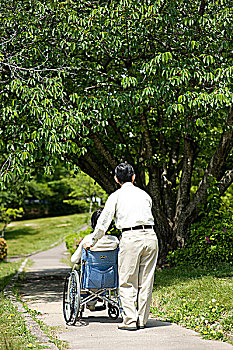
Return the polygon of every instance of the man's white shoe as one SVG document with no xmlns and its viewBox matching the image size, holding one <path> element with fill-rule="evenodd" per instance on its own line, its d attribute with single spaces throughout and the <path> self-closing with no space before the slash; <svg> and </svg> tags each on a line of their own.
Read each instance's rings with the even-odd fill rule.
<svg viewBox="0 0 233 350">
<path fill-rule="evenodd" d="M 119 331 L 120 330 L 124 330 L 133 331 L 137 330 L 137 327 L 135 323 L 131 323 L 133 324 L 127 325 L 123 324 L 118 326 Z"/>
</svg>

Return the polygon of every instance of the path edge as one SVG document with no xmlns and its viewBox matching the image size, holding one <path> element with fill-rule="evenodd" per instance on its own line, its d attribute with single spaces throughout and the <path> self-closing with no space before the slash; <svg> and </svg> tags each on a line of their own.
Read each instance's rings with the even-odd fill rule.
<svg viewBox="0 0 233 350">
<path fill-rule="evenodd" d="M 28 261 L 27 257 L 21 264 L 16 274 L 12 277 L 11 281 L 7 284 L 3 290 L 4 296 L 8 298 L 16 309 L 18 313 L 20 313 L 24 320 L 26 324 L 26 326 L 29 332 L 34 336 L 35 336 L 40 345 L 44 347 L 44 350 L 59 350 L 59 349 L 42 330 L 40 326 L 32 317 L 28 311 L 24 306 L 22 302 L 18 300 L 12 290 L 15 284 L 18 280 L 20 275 L 24 272 L 25 267 Z"/>
</svg>

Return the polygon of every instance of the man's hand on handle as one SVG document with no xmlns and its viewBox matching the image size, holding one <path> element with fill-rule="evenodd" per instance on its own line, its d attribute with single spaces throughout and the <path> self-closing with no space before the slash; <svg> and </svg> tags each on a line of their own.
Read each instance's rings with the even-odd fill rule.
<svg viewBox="0 0 233 350">
<path fill-rule="evenodd" d="M 86 250 L 89 250 L 92 246 L 90 242 L 87 242 L 83 244 L 83 248 Z"/>
</svg>

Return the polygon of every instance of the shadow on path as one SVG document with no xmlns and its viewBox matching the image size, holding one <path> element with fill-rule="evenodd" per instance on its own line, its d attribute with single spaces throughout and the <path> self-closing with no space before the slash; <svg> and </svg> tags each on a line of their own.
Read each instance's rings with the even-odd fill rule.
<svg viewBox="0 0 233 350">
<path fill-rule="evenodd" d="M 119 325 L 122 321 L 120 317 L 116 320 L 114 320 L 108 317 L 100 316 L 90 316 L 88 317 L 84 317 L 76 323 L 76 325 L 70 327 L 78 327 L 78 328 L 87 326 L 91 324 L 92 323 L 103 323 L 101 324 L 115 323 L 113 324 L 119 323 Z M 146 326 L 146 329 L 150 328 L 154 328 L 167 326 L 171 326 L 171 323 L 159 321 L 160 320 L 149 319 Z"/>
<path fill-rule="evenodd" d="M 28 291 L 30 291 L 30 300 L 36 300 L 40 303 L 60 302 L 62 299 L 63 289 L 64 287 L 65 277 L 70 270 L 70 268 L 61 268 L 57 270 L 53 269 L 43 272 L 39 271 L 35 272 L 29 272 L 25 274 L 21 283 L 20 294 L 21 292 L 22 297 L 28 297 Z"/>
</svg>

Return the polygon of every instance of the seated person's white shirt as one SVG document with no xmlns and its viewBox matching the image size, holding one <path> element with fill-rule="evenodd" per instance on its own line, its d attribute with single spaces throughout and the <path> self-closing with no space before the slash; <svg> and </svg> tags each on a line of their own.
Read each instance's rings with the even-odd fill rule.
<svg viewBox="0 0 233 350">
<path fill-rule="evenodd" d="M 114 250 L 118 247 L 119 243 L 119 241 L 117 237 L 109 235 L 104 235 L 103 237 L 98 240 L 94 246 L 89 249 L 92 251 L 103 251 Z M 77 263 L 81 260 L 82 250 L 84 243 L 91 243 L 92 239 L 93 233 L 84 237 L 77 249 L 71 257 L 71 263 Z"/>
</svg>

